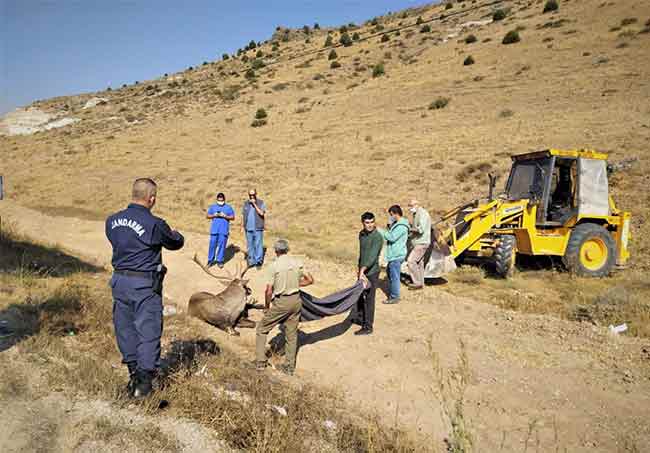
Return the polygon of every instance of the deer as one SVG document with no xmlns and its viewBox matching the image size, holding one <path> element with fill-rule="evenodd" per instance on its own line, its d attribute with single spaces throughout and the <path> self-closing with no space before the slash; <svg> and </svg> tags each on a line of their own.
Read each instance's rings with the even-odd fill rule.
<svg viewBox="0 0 650 453">
<path fill-rule="evenodd" d="M 205 292 L 197 292 L 190 297 L 188 305 L 188 315 L 198 318 L 234 336 L 240 335 L 235 327 L 248 328 L 254 328 L 257 324 L 247 317 L 249 308 L 259 308 L 251 295 L 253 291 L 247 286 L 248 280 L 243 278 L 249 266 L 242 267 L 241 263 L 238 263 L 236 272 L 232 274 L 226 271 L 228 275 L 223 276 L 212 273 L 207 266 L 202 264 L 196 254 L 192 260 L 206 273 L 217 280 L 226 282 L 226 289 L 216 294 Z"/>
</svg>

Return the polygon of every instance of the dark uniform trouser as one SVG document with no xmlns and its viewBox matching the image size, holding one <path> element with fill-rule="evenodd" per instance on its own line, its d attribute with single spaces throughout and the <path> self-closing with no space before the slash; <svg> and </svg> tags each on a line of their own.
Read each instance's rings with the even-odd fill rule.
<svg viewBox="0 0 650 453">
<path fill-rule="evenodd" d="M 151 279 L 113 274 L 111 281 L 113 300 L 113 319 L 118 348 L 122 354 L 124 363 L 137 362 L 137 370 L 153 371 L 158 367 L 161 349 L 160 342 L 163 328 L 162 301 L 161 296 L 153 291 Z"/>
<path fill-rule="evenodd" d="M 299 293 L 286 296 L 277 296 L 272 303 L 270 308 L 258 324 L 256 331 L 256 361 L 261 362 L 266 362 L 265 348 L 268 333 L 276 326 L 283 323 L 285 327 L 286 346 L 285 355 L 287 364 L 291 367 L 295 369 L 297 346 L 297 334 L 299 323 L 302 304 Z"/>
<path fill-rule="evenodd" d="M 373 328 L 374 321 L 376 288 L 377 289 L 379 282 L 379 271 L 371 275 L 366 275 L 371 286 L 363 292 L 358 303 L 358 311 L 361 315 L 362 327 Z"/>
</svg>

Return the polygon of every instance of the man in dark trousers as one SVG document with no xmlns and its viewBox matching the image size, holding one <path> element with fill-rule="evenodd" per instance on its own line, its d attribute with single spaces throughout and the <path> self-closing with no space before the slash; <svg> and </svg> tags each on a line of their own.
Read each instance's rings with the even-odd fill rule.
<svg viewBox="0 0 650 453">
<path fill-rule="evenodd" d="M 130 378 L 127 390 L 130 397 L 143 398 L 152 392 L 152 382 L 159 364 L 161 347 L 160 343 L 163 325 L 162 282 L 166 269 L 162 264 L 162 248 L 177 250 L 184 246 L 184 237 L 178 232 L 172 230 L 163 219 L 153 216 L 151 210 L 156 203 L 157 187 L 153 179 L 141 178 L 134 182 L 132 192 L 132 203 L 124 210 L 112 215 L 106 220 L 105 233 L 113 248 L 112 263 L 114 270 L 110 283 L 114 303 L 113 308 L 113 319 L 117 344 L 129 371 Z"/>
<path fill-rule="evenodd" d="M 367 280 L 370 285 L 363 293 L 358 304 L 358 310 L 361 315 L 362 328 L 354 333 L 356 335 L 367 335 L 372 334 L 374 319 L 376 290 L 378 286 L 379 274 L 380 270 L 378 260 L 383 244 L 383 240 L 382 236 L 376 229 L 374 213 L 369 212 L 365 212 L 361 217 L 363 228 L 359 234 L 360 251 L 358 265 L 358 278 Z"/>
</svg>

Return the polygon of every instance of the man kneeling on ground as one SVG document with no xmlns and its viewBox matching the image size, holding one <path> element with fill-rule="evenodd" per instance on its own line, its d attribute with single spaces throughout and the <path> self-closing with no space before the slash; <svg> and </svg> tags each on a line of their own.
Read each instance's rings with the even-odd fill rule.
<svg viewBox="0 0 650 453">
<path fill-rule="evenodd" d="M 266 274 L 265 307 L 265 314 L 262 320 L 257 324 L 256 343 L 256 366 L 258 370 L 263 370 L 267 365 L 265 350 L 267 335 L 276 325 L 283 324 L 285 328 L 286 346 L 285 352 L 286 362 L 280 369 L 283 373 L 291 375 L 295 370 L 297 347 L 297 335 L 302 304 L 299 292 L 299 288 L 313 284 L 314 280 L 311 274 L 303 270 L 303 263 L 298 259 L 288 255 L 289 245 L 285 239 L 279 239 L 274 246 L 277 258 L 268 268 Z"/>
</svg>

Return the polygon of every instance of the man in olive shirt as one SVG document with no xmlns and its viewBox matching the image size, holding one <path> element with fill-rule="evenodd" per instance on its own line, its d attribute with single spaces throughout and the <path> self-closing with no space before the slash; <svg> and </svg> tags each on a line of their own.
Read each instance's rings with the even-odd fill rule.
<svg viewBox="0 0 650 453">
<path fill-rule="evenodd" d="M 363 293 L 358 304 L 358 309 L 362 316 L 362 328 L 354 333 L 356 335 L 368 335 L 372 333 L 374 320 L 376 290 L 378 286 L 379 274 L 380 270 L 378 260 L 383 244 L 383 239 L 380 233 L 376 229 L 374 213 L 369 212 L 365 212 L 361 217 L 363 228 L 359 234 L 360 252 L 358 266 L 358 278 L 367 280 L 370 285 Z"/>
<path fill-rule="evenodd" d="M 286 362 L 280 369 L 284 373 L 291 375 L 295 369 L 297 346 L 297 334 L 302 304 L 298 288 L 312 284 L 314 280 L 310 273 L 303 271 L 303 263 L 297 258 L 288 256 L 289 246 L 287 240 L 279 239 L 274 246 L 277 258 L 267 269 L 266 278 L 265 303 L 265 314 L 262 320 L 258 323 L 256 333 L 256 365 L 258 370 L 263 370 L 267 364 L 265 349 L 268 334 L 276 325 L 283 324 L 285 328 L 286 346 L 285 352 Z"/>
</svg>

